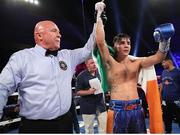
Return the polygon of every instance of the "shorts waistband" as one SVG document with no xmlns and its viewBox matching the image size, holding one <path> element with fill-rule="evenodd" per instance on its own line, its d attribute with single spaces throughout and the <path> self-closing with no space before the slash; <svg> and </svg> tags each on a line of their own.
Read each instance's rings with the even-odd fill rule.
<svg viewBox="0 0 180 135">
<path fill-rule="evenodd" d="M 127 100 L 129 101 L 121 100 L 110 100 L 110 101 L 109 105 L 110 109 L 114 109 L 127 110 L 133 110 L 141 108 L 141 103 L 140 99 L 137 99 L 133 100 Z"/>
</svg>

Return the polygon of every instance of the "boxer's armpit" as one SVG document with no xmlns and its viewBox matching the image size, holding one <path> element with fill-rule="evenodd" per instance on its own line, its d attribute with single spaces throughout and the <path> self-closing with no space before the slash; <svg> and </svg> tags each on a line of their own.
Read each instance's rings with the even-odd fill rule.
<svg viewBox="0 0 180 135">
<path fill-rule="evenodd" d="M 105 68 L 108 70 L 109 70 L 111 66 L 109 60 L 106 60 L 104 63 Z"/>
</svg>

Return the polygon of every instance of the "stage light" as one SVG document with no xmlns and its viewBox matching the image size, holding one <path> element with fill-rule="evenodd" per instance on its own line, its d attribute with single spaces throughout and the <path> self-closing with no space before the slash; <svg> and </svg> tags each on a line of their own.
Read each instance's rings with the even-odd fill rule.
<svg viewBox="0 0 180 135">
<path fill-rule="evenodd" d="M 39 1 L 38 0 L 34 0 L 34 4 L 37 5 L 39 5 Z"/>
<path fill-rule="evenodd" d="M 34 0 L 29 0 L 29 1 L 32 5 L 34 2 Z"/>
<path fill-rule="evenodd" d="M 144 18 L 144 14 L 145 6 L 146 6 L 145 2 L 142 1 L 141 6 L 141 10 L 140 8 L 141 11 L 138 19 L 139 21 L 135 35 L 135 43 L 133 55 L 136 56 L 137 56 L 139 49 L 141 37 L 142 29 Z"/>
<path fill-rule="evenodd" d="M 27 3 L 29 3 L 35 5 L 39 5 L 39 1 L 37 0 L 20 0 L 18 1 L 23 1 Z M 18 0 L 16 0 L 16 1 L 17 1 Z"/>
<path fill-rule="evenodd" d="M 176 54 L 174 54 L 170 51 L 169 50 L 169 54 L 173 62 L 177 68 L 179 68 L 179 64 L 178 60 L 176 56 L 173 56 Z"/>
<path fill-rule="evenodd" d="M 112 0 L 114 1 L 110 1 L 112 2 L 112 6 L 113 8 L 112 9 L 114 14 L 112 15 L 114 15 L 115 29 L 116 33 L 118 33 L 122 32 L 121 25 L 121 20 L 120 22 L 121 18 L 120 20 L 121 15 L 118 5 L 118 0 Z"/>
</svg>

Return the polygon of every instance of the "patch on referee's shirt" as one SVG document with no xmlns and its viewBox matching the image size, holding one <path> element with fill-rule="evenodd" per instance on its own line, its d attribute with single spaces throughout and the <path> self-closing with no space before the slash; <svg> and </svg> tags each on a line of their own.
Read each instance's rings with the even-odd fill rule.
<svg viewBox="0 0 180 135">
<path fill-rule="evenodd" d="M 67 70 L 67 64 L 63 61 L 59 61 L 59 65 L 62 70 Z"/>
</svg>

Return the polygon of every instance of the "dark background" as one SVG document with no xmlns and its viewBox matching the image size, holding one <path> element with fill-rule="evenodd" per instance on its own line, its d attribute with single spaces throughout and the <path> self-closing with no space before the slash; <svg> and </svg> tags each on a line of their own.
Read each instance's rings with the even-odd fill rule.
<svg viewBox="0 0 180 135">
<path fill-rule="evenodd" d="M 34 46 L 33 30 L 36 23 L 41 20 L 51 20 L 55 22 L 60 29 L 62 35 L 61 48 L 73 49 L 84 46 L 92 30 L 93 25 L 94 21 L 94 4 L 99 0 L 39 0 L 39 5 L 35 5 L 28 3 L 23 0 L 0 0 L 0 46 L 0 72 L 7 62 L 11 54 L 21 49 Z M 153 35 L 154 28 L 163 23 L 173 23 L 176 31 L 174 35 L 171 40 L 171 54 L 177 67 L 180 65 L 180 19 L 180 0 L 105 0 L 106 7 L 106 11 L 108 20 L 105 26 L 106 35 L 106 39 L 108 44 L 112 45 L 112 39 L 117 33 L 122 32 L 126 33 L 130 35 L 132 39 L 132 47 L 131 54 L 138 56 L 147 56 L 154 53 L 158 48 L 158 44 L 154 42 Z M 160 74 L 162 68 L 159 63 L 156 67 L 157 73 Z"/>
</svg>

